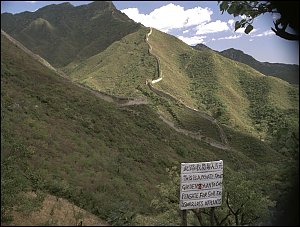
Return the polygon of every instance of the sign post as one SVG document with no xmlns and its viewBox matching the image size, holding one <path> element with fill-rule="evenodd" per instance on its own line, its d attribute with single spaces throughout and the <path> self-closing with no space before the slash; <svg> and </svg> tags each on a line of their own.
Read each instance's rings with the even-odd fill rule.
<svg viewBox="0 0 300 227">
<path fill-rule="evenodd" d="M 194 163 L 181 163 L 180 196 L 180 208 L 183 212 L 183 217 L 186 216 L 186 210 L 191 209 L 213 207 L 221 206 L 222 202 L 222 194 L 223 172 L 223 160 L 206 162 Z"/>
<path fill-rule="evenodd" d="M 187 210 L 182 210 L 182 222 L 181 226 L 187 226 Z"/>
</svg>

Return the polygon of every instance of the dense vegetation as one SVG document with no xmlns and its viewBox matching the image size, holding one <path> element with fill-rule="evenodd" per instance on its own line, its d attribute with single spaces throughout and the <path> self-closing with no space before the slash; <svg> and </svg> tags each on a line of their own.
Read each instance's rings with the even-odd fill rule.
<svg viewBox="0 0 300 227">
<path fill-rule="evenodd" d="M 191 85 L 191 89 L 193 93 L 193 97 L 198 100 L 198 105 L 203 108 L 209 110 L 211 114 L 227 125 L 234 126 L 255 134 L 261 139 L 279 138 L 281 136 L 285 135 L 284 130 L 289 132 L 292 137 L 298 138 L 299 132 L 298 126 L 299 118 L 298 112 L 299 106 L 298 104 L 299 90 L 298 86 L 293 86 L 279 79 L 262 75 L 248 67 L 244 67 L 240 64 L 221 57 L 213 51 L 204 49 L 192 55 L 188 54 L 181 54 L 182 63 L 187 66 L 187 73 L 192 80 Z M 292 146 L 295 153 L 295 141 Z"/>
<path fill-rule="evenodd" d="M 114 105 L 105 102 L 56 75 L 13 45 L 7 39 L 2 36 L 1 41 L 2 52 L 1 65 L 1 150 L 2 206 L 1 213 L 2 221 L 8 221 L 8 210 L 22 202 L 18 193 L 22 191 L 35 190 L 45 191 L 70 200 L 79 206 L 93 213 L 114 223 L 122 223 L 133 213 L 151 213 L 150 201 L 157 192 L 156 185 L 166 180 L 165 168 L 176 165 L 183 161 L 224 159 L 233 169 L 238 164 L 231 161 L 232 154 L 223 153 L 204 144 L 175 132 L 164 124 L 150 108 L 146 106 L 119 108 Z M 252 161 L 236 152 L 235 156 L 242 163 L 252 165 Z"/>
<path fill-rule="evenodd" d="M 228 152 L 213 148 L 175 132 L 160 121 L 151 108 L 145 106 L 121 108 L 98 99 L 86 91 L 57 76 L 16 47 L 10 44 L 8 40 L 2 37 L 1 42 L 2 49 L 1 74 L 1 149 L 2 163 L 1 167 L 2 187 L 1 195 L 2 209 L 2 222 L 10 220 L 8 210 L 25 202 L 18 192 L 32 190 L 43 191 L 69 199 L 77 205 L 109 221 L 113 224 L 128 224 L 136 223 L 142 215 L 156 215 L 157 211 L 155 207 L 150 206 L 158 190 L 155 186 L 164 182 L 168 183 L 165 168 L 179 165 L 183 161 L 187 162 L 223 159 L 229 169 L 234 172 L 243 170 L 256 175 L 257 179 L 264 180 L 267 176 L 269 184 L 259 184 L 259 188 L 263 189 L 265 196 L 270 195 L 270 190 L 275 193 L 271 200 L 276 200 L 279 192 L 272 188 L 275 182 L 280 185 L 284 181 L 281 177 L 281 173 L 277 167 L 284 165 L 285 158 L 255 138 L 247 136 L 239 140 L 240 133 L 236 132 L 231 137 L 231 145 L 241 143 L 238 151 L 233 150 Z M 253 153 L 253 147 L 258 145 L 257 154 Z M 161 216 L 159 220 L 165 220 L 160 209 Z M 269 172 L 273 170 L 272 175 L 266 176 Z M 248 145 L 244 143 L 240 141 L 248 141 Z"/>
<path fill-rule="evenodd" d="M 222 224 L 270 224 L 271 220 L 278 221 L 279 217 L 290 216 L 286 211 L 290 204 L 295 205 L 291 196 L 297 189 L 298 170 L 299 128 L 299 88 L 279 79 L 264 76 L 252 68 L 223 57 L 213 51 L 204 48 L 200 51 L 194 50 L 178 39 L 154 29 L 149 39 L 154 54 L 159 57 L 163 79 L 152 86 L 170 94 L 191 107 L 201 109 L 221 121 L 230 144 L 231 150 L 221 150 L 176 132 L 161 120 L 157 112 L 178 126 L 220 140 L 219 134 L 214 124 L 177 102 L 157 95 L 145 84 L 146 79 L 158 78 L 156 59 L 148 53 L 148 46 L 144 39 L 148 29 L 142 28 L 118 36 L 118 40 L 101 52 L 97 52 L 79 62 L 73 61 L 64 68 L 72 80 L 115 95 L 146 97 L 150 105 L 121 107 L 104 101 L 66 79 L 59 76 L 25 53 L 6 38 L 1 36 L 1 188 L 1 222 L 8 223 L 11 218 L 10 213 L 13 207 L 31 207 L 31 203 L 19 192 L 37 191 L 36 207 L 42 202 L 44 192 L 65 198 L 115 225 L 144 224 L 154 225 L 179 224 L 180 220 L 178 205 L 179 193 L 178 180 L 180 163 L 223 160 L 225 165 L 223 202 L 229 196 L 234 212 Z M 107 7 L 101 3 L 94 3 L 80 8 L 93 11 L 95 5 L 101 8 L 93 15 L 98 19 L 107 12 L 114 12 L 113 6 Z M 40 13 L 61 10 L 68 15 L 65 10 L 72 12 L 75 8 L 67 4 L 51 6 L 40 9 Z M 224 202 L 216 211 L 218 222 L 229 212 Z M 35 21 L 32 26 L 41 24 L 52 29 L 48 18 Z M 208 209 L 202 214 L 204 224 L 211 224 L 207 214 Z M 189 224 L 200 224 L 190 211 Z M 100 27 L 105 31 L 111 29 Z M 105 21 L 111 26 L 111 21 Z"/>
<path fill-rule="evenodd" d="M 211 66 L 215 65 L 214 58 L 211 57 L 210 52 L 206 52 L 201 54 L 191 55 L 183 54 L 180 56 L 184 65 L 188 65 L 187 68 L 187 72 L 190 78 L 192 79 L 190 88 L 195 99 L 198 100 L 198 105 L 203 109 L 207 110 L 216 118 L 224 122 L 228 119 L 225 107 L 217 92 L 221 87 L 216 81 L 218 80 L 218 73 L 214 67 Z M 200 68 L 202 70 L 199 72 Z"/>
<path fill-rule="evenodd" d="M 266 77 L 254 77 L 254 78 L 249 75 L 245 75 L 241 74 L 241 78 L 240 82 L 250 101 L 250 115 L 254 122 L 255 127 L 260 131 L 266 131 L 268 134 L 273 135 L 275 130 L 277 130 L 273 128 L 280 125 L 284 128 L 287 127 L 284 117 L 284 113 L 274 107 L 268 103 L 268 94 L 270 91 L 270 87 L 268 83 Z"/>
</svg>

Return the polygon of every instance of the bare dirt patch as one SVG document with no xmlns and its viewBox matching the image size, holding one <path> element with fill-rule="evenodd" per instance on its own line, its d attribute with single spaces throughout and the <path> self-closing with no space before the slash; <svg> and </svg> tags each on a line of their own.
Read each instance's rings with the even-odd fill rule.
<svg viewBox="0 0 300 227">
<path fill-rule="evenodd" d="M 31 212 L 29 214 L 22 212 L 16 210 L 12 211 L 13 220 L 10 224 L 6 224 L 6 225 L 21 226 L 49 226 L 53 225 L 66 226 L 74 226 L 78 225 L 87 226 L 108 226 L 108 223 L 107 223 L 96 216 L 91 214 L 66 200 L 58 197 L 47 194 L 45 197 L 40 210 Z M 29 198 L 36 198 L 37 195 L 33 192 L 29 192 L 24 195 Z M 5 225 L 5 222 L 0 224 Z"/>
</svg>

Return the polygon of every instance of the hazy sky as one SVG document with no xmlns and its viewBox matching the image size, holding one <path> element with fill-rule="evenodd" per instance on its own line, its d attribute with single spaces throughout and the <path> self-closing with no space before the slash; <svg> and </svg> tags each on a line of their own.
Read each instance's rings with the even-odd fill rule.
<svg viewBox="0 0 300 227">
<path fill-rule="evenodd" d="M 132 19 L 149 27 L 153 27 L 165 32 L 173 35 L 181 39 L 189 45 L 194 45 L 202 43 L 213 49 L 220 51 L 230 48 L 239 49 L 260 61 L 294 64 L 299 64 L 299 45 L 298 41 L 291 41 L 285 40 L 275 35 L 271 30 L 273 23 L 273 18 L 279 15 L 266 14 L 256 18 L 253 24 L 255 29 L 248 35 L 241 30 L 234 32 L 234 20 L 241 17 L 235 18 L 227 13 L 221 14 L 217 1 L 113 1 L 116 8 L 127 14 Z M 66 1 L 1 1 L 1 12 L 19 13 L 25 11 L 34 11 L 46 5 L 53 4 L 59 4 Z M 92 1 L 69 1 L 75 6 L 89 3 Z"/>
</svg>

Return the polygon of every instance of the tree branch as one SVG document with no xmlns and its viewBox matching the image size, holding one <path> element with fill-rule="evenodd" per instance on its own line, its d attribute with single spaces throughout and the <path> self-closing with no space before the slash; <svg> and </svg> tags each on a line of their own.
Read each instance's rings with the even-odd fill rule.
<svg viewBox="0 0 300 227">
<path fill-rule="evenodd" d="M 236 215 L 236 214 L 230 206 L 229 203 L 229 193 L 227 193 L 226 203 L 230 211 L 231 213 L 232 211 L 232 214 Z"/>
<path fill-rule="evenodd" d="M 275 32 L 276 35 L 282 38 L 289 40 L 299 40 L 299 35 L 297 34 L 298 35 L 287 33 L 285 30 L 285 29 L 287 25 L 280 29 L 281 28 L 279 28 L 277 23 L 273 22 L 275 27 L 275 29 L 271 27 L 272 31 Z"/>
<path fill-rule="evenodd" d="M 218 223 L 218 226 L 221 226 L 228 218 L 231 214 L 230 215 L 230 211 L 221 221 L 222 222 Z"/>
<path fill-rule="evenodd" d="M 241 225 L 250 225 L 251 224 L 260 218 L 260 216 L 257 216 L 255 217 L 249 221 L 247 222 L 241 222 Z"/>
<path fill-rule="evenodd" d="M 213 213 L 215 221 L 215 222 L 217 226 L 221 226 L 220 225 L 219 221 L 215 212 Z"/>
<path fill-rule="evenodd" d="M 203 219 L 202 218 L 200 209 L 194 210 L 196 209 L 192 209 L 192 211 L 196 216 L 198 220 L 200 225 L 203 226 L 204 226 Z"/>
</svg>

